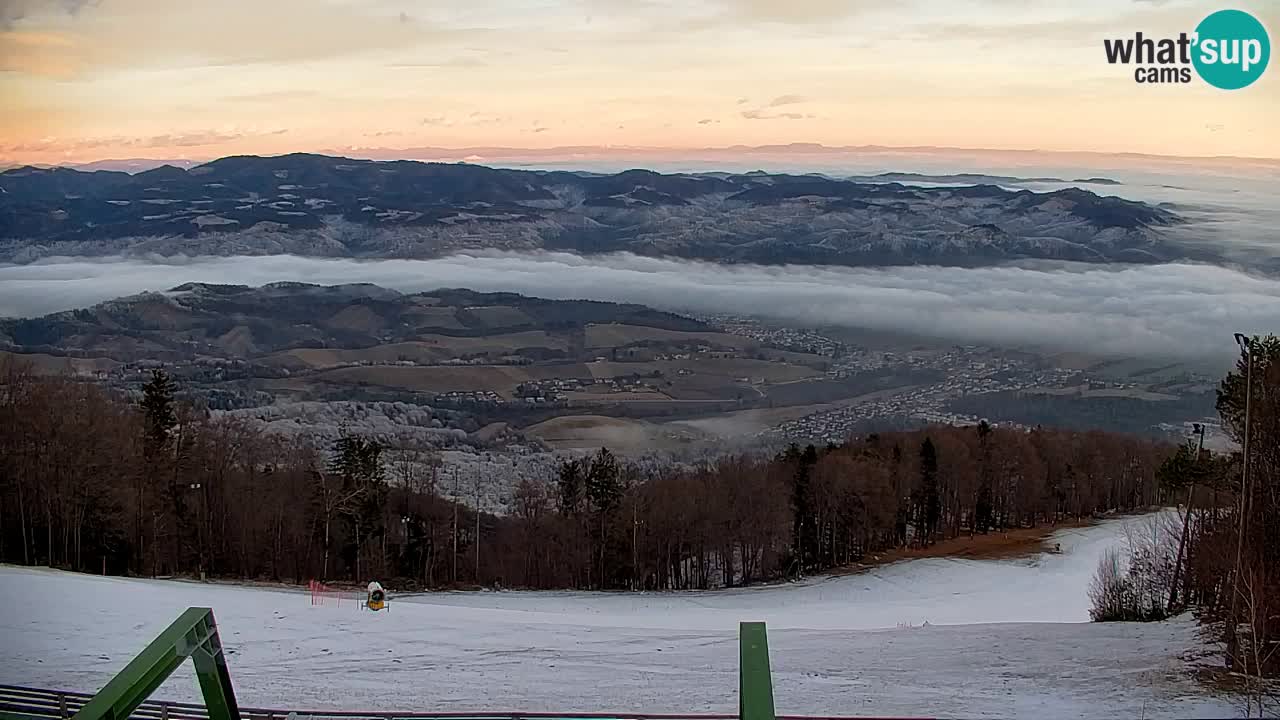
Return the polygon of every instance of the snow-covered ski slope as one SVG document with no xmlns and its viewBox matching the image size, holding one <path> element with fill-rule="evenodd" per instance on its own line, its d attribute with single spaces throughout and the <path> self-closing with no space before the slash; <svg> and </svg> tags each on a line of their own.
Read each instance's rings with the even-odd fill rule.
<svg viewBox="0 0 1280 720">
<path fill-rule="evenodd" d="M 119 579 L 7 567 L 0 570 L 0 682 L 94 692 L 187 606 L 210 606 L 215 611 L 242 706 L 313 709 L 735 712 L 738 621 L 767 621 L 778 712 L 812 714 L 1068 718 L 1231 716 L 1237 711 L 1233 702 L 1208 695 L 1186 676 L 1183 654 L 1202 650 L 1189 619 L 1157 624 L 1092 624 L 1087 622 L 1086 586 L 1102 549 L 1122 541 L 1126 519 L 1088 528 L 1056 534 L 1064 552 L 1019 561 L 913 560 L 861 574 L 779 586 L 702 593 L 618 594 L 564 592 L 440 593 L 394 599 L 389 613 L 358 612 L 353 605 L 313 608 L 307 593 L 229 585 Z M 199 699 L 193 673 L 183 667 L 153 697 L 174 700 Z"/>
</svg>

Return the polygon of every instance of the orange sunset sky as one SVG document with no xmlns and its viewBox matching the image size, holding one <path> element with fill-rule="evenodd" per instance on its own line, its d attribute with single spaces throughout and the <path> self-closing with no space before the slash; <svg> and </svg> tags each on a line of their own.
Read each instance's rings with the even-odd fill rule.
<svg viewBox="0 0 1280 720">
<path fill-rule="evenodd" d="M 1252 87 L 1224 92 L 1204 84 L 1138 85 L 1131 68 L 1106 64 L 1102 38 L 1190 32 L 1205 15 L 1226 5 L 1188 0 L 711 0 L 431 0 L 0 0 L 0 162 L 82 162 L 106 158 L 211 158 L 229 154 L 433 147 L 607 145 L 683 148 L 806 142 L 834 145 L 914 145 L 1280 158 L 1280 69 L 1273 67 Z M 1280 1 L 1242 0 L 1229 6 L 1253 12 L 1275 36 L 1280 23 Z"/>
</svg>

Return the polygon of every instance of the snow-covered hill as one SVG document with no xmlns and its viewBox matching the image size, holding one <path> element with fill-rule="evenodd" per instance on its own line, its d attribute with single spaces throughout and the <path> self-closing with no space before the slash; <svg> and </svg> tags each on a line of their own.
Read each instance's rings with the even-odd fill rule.
<svg viewBox="0 0 1280 720">
<path fill-rule="evenodd" d="M 1189 618 L 1158 624 L 1088 624 L 1085 589 L 1100 552 L 1123 539 L 1125 520 L 1113 520 L 1091 528 L 1057 533 L 1063 552 L 1017 561 L 920 560 L 904 562 L 859 575 L 817 579 L 799 584 L 702 593 L 647 594 L 551 593 L 446 593 L 397 598 L 388 613 L 357 612 L 355 605 L 312 607 L 306 593 L 225 585 L 104 578 L 10 567 L 0 568 L 0 682 L 95 691 L 185 607 L 196 605 L 214 608 L 242 706 L 353 709 L 451 710 L 488 709 L 675 712 L 732 711 L 736 708 L 737 623 L 746 620 L 768 621 L 778 712 L 985 717 L 1177 717 L 1233 715 L 1228 699 L 1211 697 L 1188 677 L 1184 655 L 1204 652 Z M 159 699 L 198 699 L 194 675 L 185 667 L 155 694 Z"/>
<path fill-rule="evenodd" d="M 1040 193 L 963 179 L 960 185 L 911 186 L 880 180 L 854 182 L 821 175 L 657 173 L 640 169 L 611 174 L 533 171 L 406 161 L 387 163 L 295 153 L 279 157 L 232 156 L 189 169 L 161 167 L 134 174 L 26 167 L 0 173 L 0 260 L 23 263 L 60 255 L 299 255 L 321 257 L 432 258 L 464 250 L 560 250 L 589 254 L 619 252 L 738 263 L 870 266 L 929 264 L 981 266 L 1019 259 L 1144 263 L 1183 259 L 1215 260 L 1215 254 L 1189 251 L 1166 242 L 1164 232 L 1181 224 L 1183 218 L 1167 208 L 1070 187 Z"/>
</svg>

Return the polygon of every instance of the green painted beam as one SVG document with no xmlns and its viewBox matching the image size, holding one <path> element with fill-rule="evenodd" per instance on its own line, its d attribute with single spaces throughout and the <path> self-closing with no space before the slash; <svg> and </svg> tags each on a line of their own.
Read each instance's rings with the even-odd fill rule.
<svg viewBox="0 0 1280 720">
<path fill-rule="evenodd" d="M 210 608 L 189 608 L 131 661 L 76 713 L 73 720 L 124 720 L 164 682 L 188 657 L 192 658 L 211 720 L 239 720 L 239 713 L 212 612 Z"/>
<path fill-rule="evenodd" d="M 764 622 L 742 622 L 740 626 L 739 711 L 739 720 L 775 720 L 774 702 L 769 659 L 766 627 Z"/>
</svg>

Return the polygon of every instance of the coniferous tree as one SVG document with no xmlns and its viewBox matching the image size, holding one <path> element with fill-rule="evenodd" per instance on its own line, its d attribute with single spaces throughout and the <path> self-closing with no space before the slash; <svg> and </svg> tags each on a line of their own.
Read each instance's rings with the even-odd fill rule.
<svg viewBox="0 0 1280 720">
<path fill-rule="evenodd" d="M 993 495 L 991 482 L 992 464 L 991 437 L 993 433 L 991 425 L 984 419 L 977 426 L 977 433 L 979 440 L 978 479 L 978 490 L 976 495 L 972 523 L 974 530 L 985 534 L 992 524 L 994 510 Z"/>
<path fill-rule="evenodd" d="M 620 478 L 620 466 L 615 456 L 606 448 L 602 447 L 593 458 L 586 473 L 585 488 L 588 499 L 595 510 L 602 513 L 612 510 L 620 500 L 622 493 Z"/>
<path fill-rule="evenodd" d="M 1223 379 L 1217 393 L 1217 408 L 1225 429 L 1241 446 L 1224 491 L 1234 498 L 1224 522 L 1214 523 L 1190 538 L 1189 560 L 1199 568 L 1192 579 L 1213 610 L 1205 616 L 1221 623 L 1228 663 L 1254 676 L 1280 675 L 1280 600 L 1280 336 L 1249 337 L 1235 369 Z"/>
<path fill-rule="evenodd" d="M 620 466 L 615 456 L 606 448 L 602 447 L 593 458 L 588 467 L 585 480 L 586 495 L 597 517 L 596 527 L 598 534 L 596 540 L 597 547 L 596 560 L 600 587 L 605 587 L 607 580 L 607 556 L 609 517 L 617 506 L 622 496 Z"/>
<path fill-rule="evenodd" d="M 350 535 L 347 554 L 353 557 L 357 581 L 362 580 L 362 556 L 367 540 L 381 536 L 383 529 L 383 509 L 388 491 L 382 459 L 384 446 L 376 440 L 352 436 L 344 436 L 335 442 L 330 471 L 341 479 L 342 495 L 336 511 L 347 523 Z"/>
<path fill-rule="evenodd" d="M 816 529 L 813 522 L 813 501 L 811 489 L 811 478 L 813 465 L 817 463 L 817 450 L 812 444 L 801 450 L 798 444 L 792 443 L 778 460 L 793 466 L 791 501 L 793 517 L 792 528 L 792 548 L 795 570 L 800 573 L 805 572 L 809 565 L 811 547 L 816 539 Z"/>
<path fill-rule="evenodd" d="M 152 374 L 151 378 L 142 388 L 143 395 L 140 404 L 144 414 L 146 443 L 144 447 L 149 457 L 156 457 L 168 447 L 172 431 L 178 423 L 174 406 L 175 385 L 167 373 L 161 369 L 155 369 Z"/>
<path fill-rule="evenodd" d="M 142 448 L 143 461 L 134 490 L 135 497 L 136 559 L 138 569 L 142 572 L 144 566 L 147 530 L 151 535 L 150 571 L 154 575 L 158 569 L 156 556 L 160 523 L 159 515 L 153 507 L 148 518 L 147 506 L 157 497 L 168 497 L 173 507 L 177 522 L 181 522 L 184 515 L 183 495 L 174 478 L 173 435 L 177 422 L 174 397 L 176 388 L 172 380 L 164 370 L 156 369 L 147 383 L 143 385 L 140 406 L 143 413 L 144 429 Z"/>
<path fill-rule="evenodd" d="M 576 459 L 563 462 L 559 469 L 556 482 L 557 500 L 561 514 L 567 517 L 575 515 L 580 511 L 585 492 L 582 462 Z"/>
<path fill-rule="evenodd" d="M 920 476 L 921 482 L 919 519 L 920 525 L 921 545 L 929 545 L 941 519 L 941 500 L 938 482 L 938 461 L 936 448 L 931 438 L 926 437 L 921 445 L 920 456 Z"/>
</svg>

